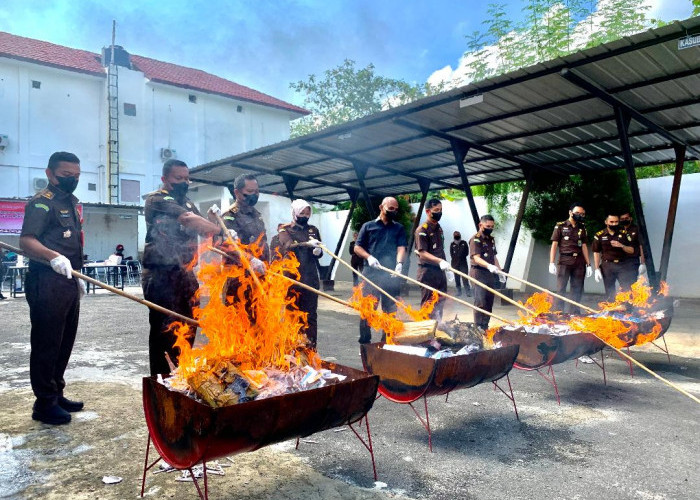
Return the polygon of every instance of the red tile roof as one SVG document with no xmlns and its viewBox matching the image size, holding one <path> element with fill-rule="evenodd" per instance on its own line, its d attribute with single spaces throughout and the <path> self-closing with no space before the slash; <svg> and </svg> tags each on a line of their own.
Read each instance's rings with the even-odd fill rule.
<svg viewBox="0 0 700 500">
<path fill-rule="evenodd" d="M 142 72 L 152 81 L 223 96 L 286 110 L 306 116 L 309 111 L 263 93 L 200 70 L 135 55 L 131 55 L 132 68 Z M 22 37 L 0 31 L 0 57 L 4 57 L 37 63 L 68 70 L 104 76 L 105 70 L 102 65 L 100 55 L 86 51 L 67 47 L 29 38 Z"/>
</svg>

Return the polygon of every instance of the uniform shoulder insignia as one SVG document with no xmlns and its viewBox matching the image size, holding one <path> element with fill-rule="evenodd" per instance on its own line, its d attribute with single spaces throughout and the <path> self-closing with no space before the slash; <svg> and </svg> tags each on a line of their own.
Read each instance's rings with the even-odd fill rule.
<svg viewBox="0 0 700 500">
<path fill-rule="evenodd" d="M 557 222 L 555 225 L 555 226 L 559 226 L 565 224 L 566 221 L 559 221 L 561 222 Z"/>
<path fill-rule="evenodd" d="M 422 228 L 426 229 L 428 228 L 428 224 L 426 223 L 425 222 L 422 226 Z"/>
<path fill-rule="evenodd" d="M 166 195 L 168 196 L 164 196 L 163 199 L 166 200 L 170 201 L 170 200 L 174 201 L 174 198 L 172 196 Z"/>
<path fill-rule="evenodd" d="M 50 208 L 46 205 L 42 203 L 36 203 L 33 205 L 37 208 L 39 208 L 44 210 L 47 212 L 51 211 L 50 210 Z"/>
<path fill-rule="evenodd" d="M 51 199 L 53 199 L 54 195 L 54 193 L 48 189 L 46 189 L 41 192 L 41 196 L 50 200 Z"/>
<path fill-rule="evenodd" d="M 419 234 L 419 236 L 427 236 L 427 234 L 423 232 L 421 232 L 417 234 Z"/>
<path fill-rule="evenodd" d="M 222 218 L 225 220 L 234 220 L 236 219 L 232 216 L 228 215 L 224 215 Z"/>
<path fill-rule="evenodd" d="M 480 242 L 480 239 L 476 237 L 474 239 L 475 242 Z"/>
</svg>

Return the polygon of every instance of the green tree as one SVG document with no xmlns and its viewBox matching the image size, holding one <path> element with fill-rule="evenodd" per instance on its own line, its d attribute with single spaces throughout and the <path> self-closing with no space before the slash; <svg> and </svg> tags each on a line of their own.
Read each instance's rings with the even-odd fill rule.
<svg viewBox="0 0 700 500">
<path fill-rule="evenodd" d="M 325 71 L 322 79 L 312 74 L 307 80 L 289 84 L 291 88 L 305 95 L 304 105 L 313 114 L 292 123 L 291 136 L 294 137 L 317 131 L 325 128 L 376 113 L 384 109 L 401 105 L 416 99 L 442 91 L 442 86 L 435 87 L 429 84 L 411 85 L 402 80 L 384 77 L 376 74 L 374 65 L 370 64 L 363 68 L 357 69 L 354 61 L 346 59 L 343 63 L 335 68 Z"/>
<path fill-rule="evenodd" d="M 700 15 L 700 0 L 691 0 L 692 2 L 693 7 L 692 16 L 696 16 Z"/>
</svg>

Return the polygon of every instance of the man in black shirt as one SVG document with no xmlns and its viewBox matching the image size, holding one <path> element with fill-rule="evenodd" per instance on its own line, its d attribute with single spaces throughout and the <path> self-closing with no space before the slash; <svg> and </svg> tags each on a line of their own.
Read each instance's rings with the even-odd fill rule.
<svg viewBox="0 0 700 500">
<path fill-rule="evenodd" d="M 458 230 L 453 233 L 453 241 L 450 246 L 450 255 L 451 259 L 450 266 L 455 270 L 456 270 L 468 275 L 469 269 L 468 263 L 469 251 L 469 245 L 467 241 L 461 239 L 461 234 Z M 462 296 L 462 282 L 463 280 L 467 298 L 471 296 L 471 288 L 468 280 L 456 275 L 455 278 L 455 283 L 457 291 L 457 296 Z"/>
<path fill-rule="evenodd" d="M 85 294 L 85 282 L 72 277 L 72 269 L 81 269 L 83 264 L 82 231 L 80 216 L 76 207 L 78 200 L 72 193 L 77 186 L 80 174 L 80 161 L 73 153 L 58 152 L 51 155 L 46 172 L 49 183 L 48 187 L 37 194 L 27 202 L 20 240 L 20 247 L 31 258 L 25 284 L 26 296 L 30 311 L 31 329 L 30 380 L 36 399 L 31 418 L 53 425 L 67 424 L 71 419 L 69 412 L 81 411 L 83 403 L 65 398 L 63 392 L 66 384 L 63 377 L 71 354 L 78 326 L 80 298 Z"/>
<path fill-rule="evenodd" d="M 380 206 L 380 216 L 375 220 L 366 222 L 361 228 L 354 246 L 354 253 L 367 261 L 362 274 L 395 297 L 399 296 L 400 288 L 400 281 L 389 274 L 378 269 L 379 265 L 401 272 L 407 245 L 406 233 L 404 227 L 396 221 L 398 216 L 398 201 L 392 197 L 386 197 Z M 373 286 L 364 286 L 365 293 L 377 297 L 381 300 L 382 310 L 386 312 L 396 312 L 396 304 L 383 294 L 379 293 Z M 371 339 L 371 329 L 365 320 L 361 320 L 359 343 L 369 343 Z"/>
<path fill-rule="evenodd" d="M 194 272 L 185 268 L 195 258 L 198 235 L 209 236 L 219 233 L 222 228 L 202 217 L 198 210 L 186 195 L 189 183 L 189 170 L 186 164 L 180 160 L 170 159 L 163 164 L 162 175 L 163 189 L 149 194 L 145 204 L 145 216 L 147 227 L 143 260 L 142 285 L 145 299 L 188 317 L 192 316 L 198 282 Z M 164 353 L 167 353 L 173 363 L 177 364 L 177 353 L 174 347 L 177 336 L 169 329 L 175 318 L 151 309 L 149 313 L 150 332 L 149 339 L 149 355 L 151 376 L 171 372 Z M 189 339 L 191 345 L 194 341 L 194 332 Z"/>
</svg>

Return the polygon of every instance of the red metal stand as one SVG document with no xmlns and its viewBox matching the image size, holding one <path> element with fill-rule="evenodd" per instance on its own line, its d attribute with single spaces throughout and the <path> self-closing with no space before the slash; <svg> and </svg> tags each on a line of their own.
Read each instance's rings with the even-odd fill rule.
<svg viewBox="0 0 700 500">
<path fill-rule="evenodd" d="M 495 381 L 492 382 L 494 386 L 494 390 L 498 389 L 511 401 L 514 407 L 516 418 L 519 422 L 519 416 L 511 384 L 508 373 L 506 379 L 508 383 L 509 392 L 507 392 Z"/>
<path fill-rule="evenodd" d="M 661 336 L 664 344 L 664 348 L 659 345 L 654 341 L 651 342 L 652 344 L 666 354 L 668 359 L 669 363 L 671 362 L 670 358 L 670 354 L 667 345 L 665 338 L 665 336 Z"/>
<path fill-rule="evenodd" d="M 591 355 L 587 355 L 588 358 L 601 369 L 603 373 L 604 385 L 607 385 L 606 376 L 606 372 L 604 360 L 604 354 L 603 350 L 600 351 L 601 355 L 601 361 L 600 363 L 594 359 Z M 577 367 L 579 362 L 579 358 L 577 358 L 575 364 L 576 368 Z"/>
<path fill-rule="evenodd" d="M 186 469 L 175 469 L 178 470 L 188 470 L 192 479 L 200 499 L 204 500 L 208 500 L 208 488 L 207 469 L 206 462 L 203 462 L 203 473 L 204 491 L 203 493 L 191 467 Z M 149 465 L 148 460 L 150 449 L 151 437 L 149 432 L 148 437 L 146 454 L 142 479 L 141 497 L 144 497 L 146 473 L 163 458 L 159 457 Z"/>
<path fill-rule="evenodd" d="M 558 391 L 558 387 L 552 365 L 547 365 L 547 373 L 542 373 L 539 368 L 536 370 L 539 375 L 550 383 L 554 387 L 556 399 L 559 406 L 560 404 L 560 396 Z"/>
<path fill-rule="evenodd" d="M 374 454 L 369 423 L 367 413 L 361 419 L 356 422 L 358 430 L 356 430 L 351 423 L 347 424 L 364 447 L 366 448 L 370 455 L 372 463 L 374 480 L 377 481 L 378 479 Z M 363 427 L 362 426 L 362 421 L 365 420 L 366 434 L 366 439 L 357 431 Z M 298 449 L 300 441 L 297 437 L 295 449 Z"/>
</svg>

